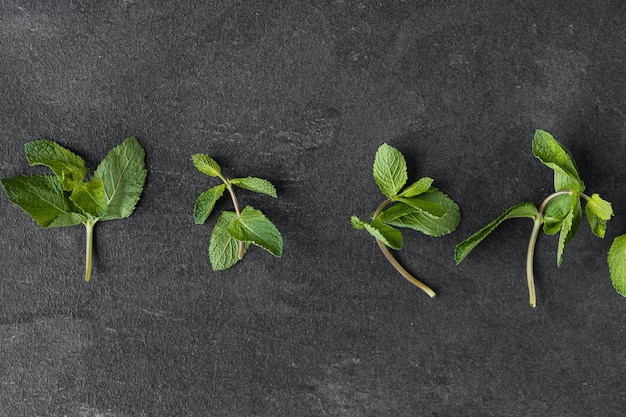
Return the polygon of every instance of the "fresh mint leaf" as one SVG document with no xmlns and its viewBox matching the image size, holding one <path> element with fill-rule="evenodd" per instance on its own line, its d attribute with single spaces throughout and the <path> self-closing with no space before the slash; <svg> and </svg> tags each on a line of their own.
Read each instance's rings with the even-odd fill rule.
<svg viewBox="0 0 626 417">
<path fill-rule="evenodd" d="M 454 252 L 454 258 L 456 263 L 458 264 L 484 239 L 503 222 L 506 220 L 514 218 L 529 218 L 534 220 L 537 216 L 538 212 L 534 204 L 527 202 L 515 205 L 509 208 L 494 220 L 478 231 L 457 245 Z"/>
<path fill-rule="evenodd" d="M 607 259 L 612 283 L 616 291 L 622 296 L 626 297 L 626 233 L 615 238 L 609 250 Z"/>
<path fill-rule="evenodd" d="M 247 177 L 245 178 L 234 178 L 230 180 L 231 184 L 243 189 L 268 195 L 272 197 L 277 198 L 276 190 L 274 186 L 271 182 L 264 179 L 253 177 Z"/>
<path fill-rule="evenodd" d="M 221 173 L 221 169 L 218 163 L 212 158 L 205 154 L 193 154 L 192 157 L 192 161 L 195 167 L 201 172 L 209 176 L 214 177 L 220 177 Z"/>
<path fill-rule="evenodd" d="M 566 148 L 553 138 L 551 134 L 542 130 L 536 130 L 532 143 L 532 150 L 535 157 L 548 167 L 554 170 L 555 174 L 554 180 L 555 184 L 555 191 L 560 191 L 566 189 L 583 192 L 585 187 L 579 176 L 576 165 L 570 153 Z"/>
<path fill-rule="evenodd" d="M 366 230 L 371 235 L 384 244 L 389 247 L 396 250 L 401 250 L 403 243 L 403 239 L 400 231 L 390 226 L 386 225 L 379 219 L 374 219 L 370 224 L 361 220 L 356 216 L 351 216 L 351 222 L 354 228 L 358 230 Z"/>
<path fill-rule="evenodd" d="M 576 200 L 574 204 L 572 204 L 570 211 L 563 221 L 559 238 L 557 253 L 557 267 L 561 265 L 564 248 L 576 235 L 582 218 L 582 212 L 579 199 L 573 196 Z"/>
<path fill-rule="evenodd" d="M 72 226 L 83 223 L 86 232 L 85 281 L 90 281 L 92 265 L 93 230 L 97 221 L 123 218 L 131 214 L 141 193 L 146 175 L 144 164 L 144 151 L 135 138 L 129 138 L 109 152 L 96 171 L 91 180 L 83 182 L 87 169 L 83 159 L 52 141 L 35 141 L 25 144 L 25 150 L 27 159 L 31 165 L 42 165 L 50 167 L 56 176 L 18 176 L 0 180 L 10 200 L 31 216 L 40 227 L 47 228 Z"/>
<path fill-rule="evenodd" d="M 283 244 L 283 240 L 279 231 L 271 221 L 267 219 L 261 211 L 257 210 L 250 206 L 248 206 L 243 209 L 238 217 L 232 221 L 228 227 L 228 234 L 236 240 L 251 243 L 264 249 L 277 257 L 282 256 Z"/>
<path fill-rule="evenodd" d="M 228 232 L 229 225 L 237 219 L 237 213 L 229 211 L 223 211 L 220 215 L 213 229 L 209 245 L 208 254 L 213 271 L 225 270 L 236 264 L 239 260 L 238 254 L 239 250 L 240 242 L 230 236 Z"/>
<path fill-rule="evenodd" d="M 459 207 L 453 200 L 443 193 L 439 191 L 432 191 L 418 196 L 425 201 L 439 204 L 446 212 L 443 216 L 435 217 L 416 210 L 414 208 L 403 203 L 398 203 L 381 212 L 380 218 L 383 223 L 393 226 L 409 228 L 433 237 L 439 237 L 451 233 L 456 229 L 460 222 L 461 218 Z"/>
<path fill-rule="evenodd" d="M 611 203 L 602 199 L 596 192 L 587 201 L 585 207 L 585 213 L 592 231 L 597 237 L 604 238 L 606 229 L 607 222 L 614 214 L 612 208 Z"/>
<path fill-rule="evenodd" d="M 276 189 L 269 180 L 253 177 L 237 178 L 229 179 L 222 175 L 220 166 L 214 159 L 205 154 L 194 154 L 191 159 L 195 167 L 201 172 L 212 177 L 217 177 L 224 183 L 213 187 L 201 194 L 197 199 L 194 206 L 194 219 L 197 224 L 203 224 L 212 212 L 216 202 L 223 194 L 226 189 L 229 193 L 235 209 L 234 212 L 225 211 L 221 213 L 211 235 L 208 254 L 214 271 L 229 269 L 238 261 L 242 259 L 250 244 L 258 246 L 278 257 L 282 256 L 283 246 L 282 236 L 274 224 L 260 211 L 249 206 L 241 210 L 235 191 L 235 186 L 244 189 L 269 195 L 276 198 Z"/>
<path fill-rule="evenodd" d="M 49 140 L 37 140 L 25 144 L 25 152 L 27 160 L 31 166 L 43 165 L 50 168 L 61 183 L 64 190 L 68 191 L 73 189 L 76 184 L 82 182 L 87 172 L 87 168 L 83 159 L 69 150 L 63 147 L 57 143 Z"/>
<path fill-rule="evenodd" d="M 217 201 L 223 194 L 226 188 L 226 184 L 219 184 L 200 194 L 195 203 L 193 216 L 196 224 L 203 224 L 211 213 Z"/>
<path fill-rule="evenodd" d="M 386 197 L 390 198 L 396 195 L 406 183 L 408 178 L 406 162 L 401 152 L 387 144 L 383 144 L 378 149 L 376 153 L 373 168 L 373 176 L 381 191 Z"/>
<path fill-rule="evenodd" d="M 31 176 L 18 176 L 0 180 L 10 201 L 29 214 L 38 225 L 43 228 L 49 228 L 54 220 L 59 217 L 68 214 L 72 212 L 72 204 L 64 193 L 60 180 L 53 176 L 33 175 Z"/>
<path fill-rule="evenodd" d="M 134 210 L 142 192 L 147 173 L 144 162 L 145 152 L 135 137 L 129 137 L 110 151 L 97 168 L 93 176 L 94 179 L 99 179 L 103 181 L 107 205 L 106 210 L 99 220 L 121 219 L 130 216 Z"/>
<path fill-rule="evenodd" d="M 409 198 L 414 197 L 427 192 L 430 191 L 431 186 L 434 181 L 431 177 L 423 177 L 406 188 L 400 193 L 399 197 Z"/>
</svg>

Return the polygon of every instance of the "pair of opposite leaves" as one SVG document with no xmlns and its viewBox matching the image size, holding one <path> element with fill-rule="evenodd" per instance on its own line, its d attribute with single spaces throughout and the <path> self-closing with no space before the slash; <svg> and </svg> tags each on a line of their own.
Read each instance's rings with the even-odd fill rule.
<svg viewBox="0 0 626 417">
<path fill-rule="evenodd" d="M 144 162 L 145 152 L 135 137 L 130 137 L 112 149 L 98 166 L 91 178 L 85 180 L 88 170 L 82 158 L 53 141 L 41 140 L 30 142 L 25 145 L 26 158 L 31 166 L 41 165 L 50 168 L 54 175 L 39 175 L 17 176 L 0 180 L 10 201 L 29 214 L 41 228 L 52 228 L 84 224 L 86 232 L 85 280 L 90 281 L 92 266 L 93 229 L 97 222 L 125 218 L 132 214 L 143 190 L 147 173 Z M 207 155 L 197 154 L 191 157 L 197 169 L 208 175 L 222 179 L 223 183 L 201 194 L 195 204 L 194 219 L 199 225 L 204 222 L 225 190 L 229 190 L 236 212 L 224 211 L 220 216 L 211 236 L 209 255 L 214 270 L 226 269 L 241 259 L 250 244 L 259 246 L 276 256 L 281 257 L 283 242 L 279 230 L 259 211 L 250 206 L 240 210 L 233 186 L 267 194 L 276 197 L 276 191 L 269 181 L 253 177 L 228 179 L 222 175 L 219 165 Z"/>
<path fill-rule="evenodd" d="M 527 252 L 527 277 L 530 306 L 536 307 L 536 297 L 534 284 L 533 261 L 536 241 L 541 228 L 549 235 L 560 233 L 557 255 L 557 267 L 561 264 L 564 248 L 577 233 L 583 214 L 581 200 L 585 201 L 584 211 L 593 234 L 603 239 L 607 222 L 613 215 L 612 205 L 595 194 L 589 196 L 584 193 L 585 186 L 578 173 L 576 165 L 569 151 L 547 132 L 537 129 L 532 142 L 532 151 L 536 158 L 553 170 L 555 192 L 548 196 L 538 208 L 532 203 L 526 202 L 511 207 L 493 221 L 456 246 L 454 256 L 456 263 L 460 263 L 475 247 L 499 225 L 507 219 L 525 217 L 532 219 L 534 223 Z M 405 278 L 432 297 L 436 296 L 434 291 L 407 272 L 391 254 L 387 248 L 402 249 L 402 234 L 396 227 L 410 228 L 435 237 L 450 233 L 455 230 L 460 222 L 459 208 L 453 200 L 432 186 L 433 180 L 426 176 L 404 188 L 408 179 L 405 159 L 399 151 L 384 143 L 377 151 L 373 167 L 373 177 L 386 199 L 373 213 L 368 223 L 353 215 L 351 221 L 354 228 L 366 231 L 374 237 L 386 258 Z M 610 276 L 617 293 L 626 297 L 626 234 L 615 238 L 608 255 Z"/>
<path fill-rule="evenodd" d="M 33 217 L 40 226 L 46 228 L 84 224 L 87 232 L 85 281 L 90 279 L 93 229 L 97 221 L 127 218 L 133 211 L 142 191 L 147 171 L 144 164 L 144 151 L 135 138 L 129 138 L 109 152 L 89 181 L 84 181 L 87 169 L 83 159 L 52 141 L 35 141 L 24 145 L 29 164 L 49 166 L 55 175 L 21 176 L 0 180 L 11 201 Z M 555 192 L 546 198 L 538 210 L 533 203 L 522 203 L 509 208 L 499 217 L 458 245 L 455 250 L 455 259 L 458 264 L 468 253 L 500 224 L 509 218 L 526 217 L 535 220 L 527 255 L 527 274 L 531 307 L 536 305 L 533 271 L 534 246 L 541 226 L 546 234 L 560 234 L 556 266 L 561 264 L 563 249 L 576 233 L 582 217 L 581 199 L 586 200 L 585 213 L 595 236 L 604 237 L 607 222 L 613 214 L 611 205 L 596 194 L 588 197 L 571 154 L 547 132 L 537 130 L 532 143 L 533 154 L 543 163 L 553 169 Z M 402 249 L 402 233 L 394 227 L 405 227 L 436 237 L 451 233 L 460 224 L 460 210 L 455 202 L 432 185 L 433 178 L 424 177 L 405 188 L 408 179 L 406 163 L 400 151 L 384 143 L 377 151 L 373 167 L 374 179 L 386 198 L 367 223 L 352 215 L 351 222 L 356 229 L 365 230 L 374 237 L 385 256 L 404 277 L 434 298 L 434 291 L 416 279 L 397 262 L 387 248 Z M 241 210 L 234 191 L 234 186 L 276 197 L 276 190 L 269 181 L 253 177 L 226 179 L 216 161 L 204 154 L 196 154 L 192 156 L 193 165 L 204 174 L 221 179 L 223 183 L 202 193 L 194 204 L 194 219 L 197 224 L 203 224 L 226 189 L 230 194 L 235 210 L 222 212 L 213 230 L 209 246 L 209 256 L 214 270 L 227 269 L 241 259 L 251 243 L 278 257 L 282 255 L 283 242 L 279 231 L 260 211 L 248 206 Z M 618 293 L 626 296 L 626 234 L 616 238 L 611 247 L 608 259 L 611 278 Z"/>
</svg>

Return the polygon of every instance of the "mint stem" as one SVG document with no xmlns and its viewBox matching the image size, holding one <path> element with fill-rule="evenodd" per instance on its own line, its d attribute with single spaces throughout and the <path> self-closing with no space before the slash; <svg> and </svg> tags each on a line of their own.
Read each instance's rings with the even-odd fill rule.
<svg viewBox="0 0 626 417">
<path fill-rule="evenodd" d="M 89 220 L 84 222 L 86 230 L 86 250 L 85 271 L 85 275 L 84 279 L 87 283 L 90 281 L 92 266 L 93 239 L 93 232 L 95 221 Z"/>
<path fill-rule="evenodd" d="M 220 175 L 220 177 L 225 184 L 228 190 L 232 200 L 237 217 L 240 217 L 241 213 L 240 207 L 234 191 L 234 189 L 230 182 L 224 177 Z M 240 240 L 238 250 L 238 260 L 242 260 L 245 253 L 245 242 L 241 241 Z"/>
<path fill-rule="evenodd" d="M 568 194 L 572 196 L 573 192 L 568 190 L 563 190 L 550 195 L 543 201 L 538 210 L 534 223 L 528 247 L 526 267 L 527 273 L 527 279 L 529 294 L 529 303 L 531 307 L 536 308 L 536 294 L 535 290 L 533 266 L 534 262 L 534 252 L 539 231 L 543 222 L 543 215 L 548 203 L 557 196 Z"/>
<path fill-rule="evenodd" d="M 384 243 L 377 239 L 375 239 L 380 249 L 386 258 L 397 271 L 407 280 L 412 284 L 423 291 L 427 294 L 432 298 L 436 296 L 436 293 L 429 287 L 420 281 L 407 271 L 395 258 L 391 253 Z M 393 202 L 393 199 L 388 199 L 381 204 L 377 209 L 372 217 L 372 220 L 376 219 L 380 214 L 383 209 L 389 204 Z"/>
</svg>

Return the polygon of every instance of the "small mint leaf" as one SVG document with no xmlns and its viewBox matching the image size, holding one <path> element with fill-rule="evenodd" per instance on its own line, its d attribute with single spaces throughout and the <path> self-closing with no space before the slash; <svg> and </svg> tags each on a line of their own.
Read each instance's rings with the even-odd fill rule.
<svg viewBox="0 0 626 417">
<path fill-rule="evenodd" d="M 427 192 L 430 191 L 432 183 L 435 181 L 429 177 L 423 177 L 406 188 L 400 193 L 399 197 L 409 198 L 414 197 Z"/>
<path fill-rule="evenodd" d="M 277 198 L 276 190 L 272 183 L 264 179 L 253 177 L 248 177 L 244 178 L 235 178 L 228 180 L 231 184 L 243 189 L 268 195 L 272 197 Z"/>
<path fill-rule="evenodd" d="M 72 192 L 70 199 L 79 209 L 93 218 L 99 218 L 108 208 L 104 187 L 103 180 L 96 178 L 88 182 L 82 183 L 76 186 Z"/>
<path fill-rule="evenodd" d="M 579 199 L 572 195 L 576 200 L 576 202 L 572 204 L 570 211 L 563 221 L 559 238 L 557 253 L 557 266 L 561 266 L 563 252 L 566 246 L 576 235 L 579 227 L 582 216 L 582 211 Z"/>
<path fill-rule="evenodd" d="M 205 154 L 197 154 L 192 155 L 192 161 L 195 167 L 201 172 L 209 176 L 214 177 L 218 177 L 221 175 L 221 171 L 220 167 L 214 159 Z"/>
<path fill-rule="evenodd" d="M 550 134 L 542 130 L 537 130 L 532 141 L 532 151 L 536 158 L 555 172 L 554 180 L 555 190 L 559 191 L 567 189 L 580 192 L 584 191 L 585 187 L 579 176 L 576 165 L 569 151 Z"/>
<path fill-rule="evenodd" d="M 396 250 L 400 250 L 403 244 L 403 240 L 401 232 L 390 226 L 383 224 L 378 218 L 369 223 L 363 221 L 355 216 L 351 216 L 351 222 L 354 228 L 358 230 L 366 230 L 371 235 L 389 247 Z"/>
<path fill-rule="evenodd" d="M 220 184 L 200 194 L 195 203 L 194 208 L 193 216 L 196 224 L 203 224 L 211 213 L 217 201 L 223 194 L 226 188 L 225 184 Z"/>
</svg>

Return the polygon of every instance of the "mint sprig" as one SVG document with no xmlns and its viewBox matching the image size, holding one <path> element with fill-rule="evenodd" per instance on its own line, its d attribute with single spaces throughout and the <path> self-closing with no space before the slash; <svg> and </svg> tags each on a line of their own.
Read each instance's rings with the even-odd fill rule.
<svg viewBox="0 0 626 417">
<path fill-rule="evenodd" d="M 217 185 L 200 194 L 195 203 L 193 215 L 196 224 L 204 224 L 212 212 L 216 203 L 227 189 L 229 193 L 235 211 L 223 211 L 218 218 L 212 232 L 209 244 L 208 253 L 213 271 L 228 269 L 242 259 L 250 244 L 260 247 L 277 257 L 281 257 L 283 250 L 283 241 L 282 236 L 276 227 L 261 211 L 249 206 L 241 209 L 233 187 L 244 189 L 277 198 L 276 190 L 272 183 L 264 179 L 255 177 L 235 178 L 229 179 L 222 175 L 221 168 L 215 160 L 207 155 L 199 153 L 192 155 L 192 162 L 199 171 L 211 177 L 219 178 L 223 183 Z"/>
<path fill-rule="evenodd" d="M 607 221 L 614 215 L 610 202 L 604 200 L 597 194 L 588 195 L 584 193 L 585 185 L 581 179 L 571 153 L 547 132 L 537 129 L 532 142 L 532 152 L 537 159 L 553 170 L 555 192 L 546 197 L 538 208 L 532 203 L 528 202 L 509 207 L 503 214 L 457 245 L 454 252 L 454 258 L 458 265 L 473 249 L 499 225 L 507 219 L 525 217 L 533 220 L 533 227 L 528 245 L 526 267 L 530 307 L 536 307 L 536 298 L 533 267 L 536 241 L 541 228 L 547 236 L 559 233 L 556 264 L 561 265 L 564 249 L 577 233 L 582 219 L 582 201 L 586 202 L 584 211 L 593 234 L 602 239 L 605 234 Z M 619 252 L 619 246 L 625 242 L 620 242 L 609 258 L 609 266 L 616 257 L 615 253 Z M 623 285 L 626 283 L 626 267 L 613 268 L 622 272 Z M 626 285 L 622 287 L 626 292 Z"/>
<path fill-rule="evenodd" d="M 408 180 L 407 167 L 405 159 L 401 152 L 388 144 L 383 144 L 377 150 L 373 166 L 373 173 L 374 179 L 381 192 L 387 198 L 376 209 L 369 222 L 362 220 L 355 215 L 351 216 L 351 225 L 358 230 L 365 230 L 375 238 L 380 249 L 386 258 L 402 276 L 414 285 L 424 291 L 433 298 L 436 292 L 409 273 L 394 257 L 388 248 L 399 250 L 403 247 L 403 237 L 401 231 L 395 228 L 400 227 L 412 229 L 433 237 L 437 237 L 453 232 L 460 222 L 460 211 L 458 206 L 453 200 L 433 186 L 433 178 L 424 177 L 405 187 Z"/>
<path fill-rule="evenodd" d="M 84 224 L 86 232 L 85 281 L 90 281 L 92 268 L 93 232 L 95 224 L 100 221 L 126 218 L 132 214 L 142 192 L 147 173 L 144 162 L 145 152 L 137 140 L 131 137 L 112 149 L 100 164 L 91 179 L 84 181 L 88 170 L 83 159 L 54 141 L 46 140 L 37 140 L 25 144 L 26 158 L 31 166 L 41 165 L 50 168 L 54 175 L 17 176 L 0 180 L 0 182 L 11 202 L 30 215 L 41 228 L 63 227 Z"/>
</svg>

